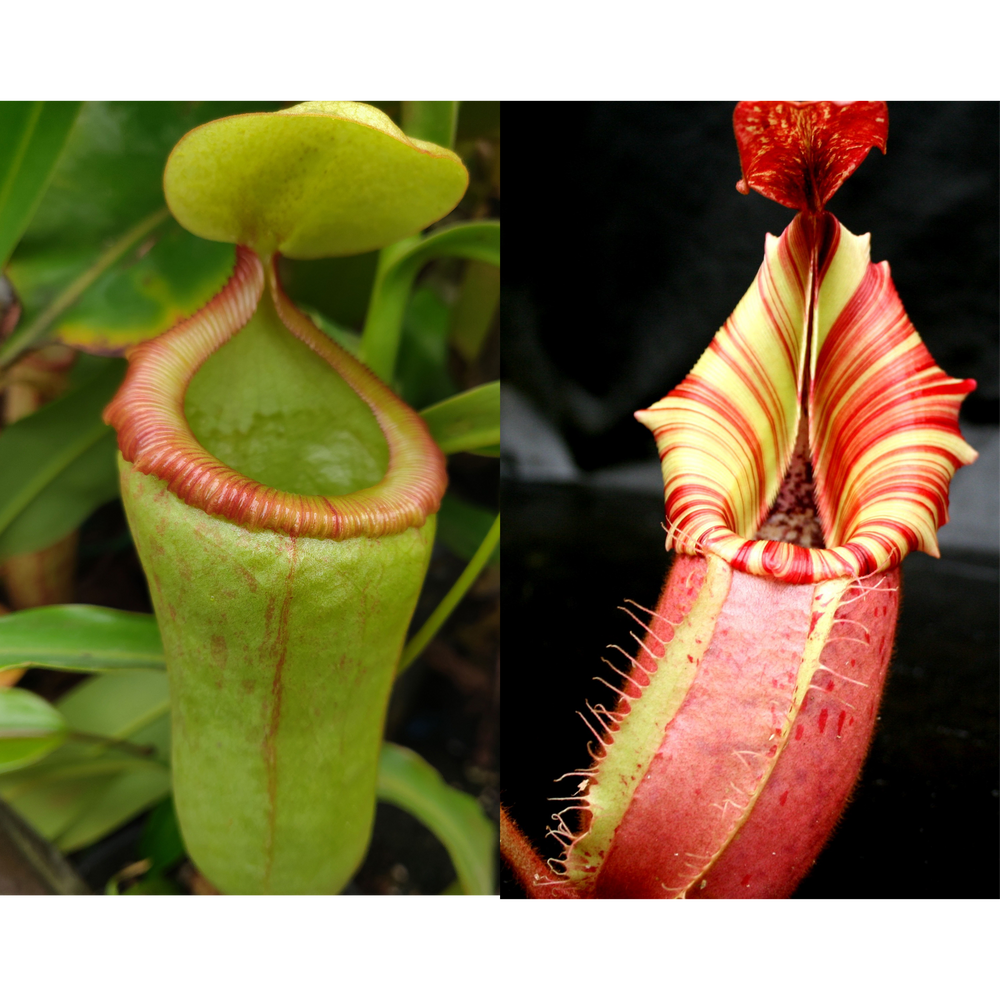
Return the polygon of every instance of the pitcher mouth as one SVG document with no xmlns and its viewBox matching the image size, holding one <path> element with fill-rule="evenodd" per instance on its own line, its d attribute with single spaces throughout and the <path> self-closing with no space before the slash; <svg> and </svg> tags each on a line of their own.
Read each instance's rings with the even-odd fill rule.
<svg viewBox="0 0 1000 1000">
<path fill-rule="evenodd" d="M 950 378 L 934 362 L 903 309 L 885 263 L 871 264 L 868 237 L 851 235 L 829 212 L 813 216 L 799 213 L 780 238 L 768 237 L 763 263 L 755 281 L 687 378 L 671 393 L 636 416 L 656 437 L 663 472 L 668 547 L 689 555 L 716 554 L 737 570 L 794 584 L 860 576 L 895 567 L 909 551 L 921 550 L 937 557 L 936 531 L 947 521 L 948 486 L 956 470 L 978 456 L 960 437 L 958 407 L 976 382 Z M 815 476 L 815 504 L 827 548 L 807 548 L 788 541 L 753 538 L 767 517 L 790 466 L 802 424 L 806 426 L 806 452 Z"/>
<path fill-rule="evenodd" d="M 807 548 L 792 543 L 770 540 L 746 539 L 726 529 L 718 529 L 705 535 L 694 548 L 718 556 L 731 565 L 735 570 L 792 584 L 805 584 L 840 578 L 860 578 L 897 563 L 898 559 L 892 561 L 888 551 L 880 557 L 878 552 L 880 539 L 864 538 L 831 549 Z M 677 551 L 688 552 L 688 547 L 676 544 Z"/>
<path fill-rule="evenodd" d="M 137 346 L 129 354 L 129 370 L 123 385 L 105 411 L 104 420 L 116 428 L 121 455 L 141 472 L 159 477 L 183 502 L 251 529 L 268 529 L 285 535 L 335 539 L 386 536 L 422 525 L 438 508 L 447 485 L 444 457 L 419 416 L 358 361 L 322 333 L 287 299 L 278 279 L 274 257 L 265 265 L 253 250 L 239 246 L 234 274 L 224 289 L 200 311 L 161 336 Z M 257 308 L 266 284 L 284 328 L 326 362 L 370 408 L 388 445 L 388 466 L 384 477 L 373 486 L 338 496 L 296 494 L 260 483 L 213 457 L 195 437 L 184 413 L 185 396 L 192 378 L 207 358 L 247 325 Z"/>
</svg>

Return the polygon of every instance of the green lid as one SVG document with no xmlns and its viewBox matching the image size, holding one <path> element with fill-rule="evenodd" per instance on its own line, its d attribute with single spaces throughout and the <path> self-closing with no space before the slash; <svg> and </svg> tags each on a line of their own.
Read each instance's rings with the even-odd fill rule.
<svg viewBox="0 0 1000 1000">
<path fill-rule="evenodd" d="M 409 138 L 380 110 L 355 102 L 307 102 L 279 112 L 245 114 L 213 121 L 192 130 L 177 143 L 168 160 L 163 181 L 167 204 L 181 225 L 202 238 L 246 245 L 265 258 L 277 250 L 290 258 L 305 259 L 351 255 L 379 248 L 418 231 L 447 214 L 461 198 L 468 184 L 468 173 L 457 154 L 431 143 Z"/>
</svg>

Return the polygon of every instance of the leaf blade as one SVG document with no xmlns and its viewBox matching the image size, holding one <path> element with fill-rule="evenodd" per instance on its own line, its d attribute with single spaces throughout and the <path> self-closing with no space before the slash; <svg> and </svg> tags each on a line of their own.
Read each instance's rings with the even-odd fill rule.
<svg viewBox="0 0 1000 1000">
<path fill-rule="evenodd" d="M 150 762 L 150 766 L 128 770 L 115 777 L 71 824 L 55 838 L 56 847 L 67 853 L 81 849 L 100 840 L 109 833 L 166 797 L 170 793 L 171 779 L 169 770 L 166 766 Z"/>
<path fill-rule="evenodd" d="M 0 772 L 18 769 L 36 762 L 49 754 L 64 742 L 68 735 L 68 726 L 62 714 L 49 703 L 34 693 L 21 688 L 2 688 L 0 692 Z"/>
<path fill-rule="evenodd" d="M 420 414 L 427 424 L 432 436 L 445 454 L 463 451 L 472 451 L 500 444 L 500 381 L 495 381 L 481 385 L 422 410 Z"/>
<path fill-rule="evenodd" d="M 80 109 L 81 102 L 4 102 L 0 107 L 0 270 L 5 265 L 28 225 L 49 183 L 72 126 Z"/>
<path fill-rule="evenodd" d="M 487 508 L 464 500 L 449 492 L 444 497 L 438 513 L 437 538 L 457 556 L 467 561 L 472 559 L 490 530 L 496 516 L 496 512 Z M 492 565 L 499 561 L 500 555 L 499 548 L 494 550 L 487 563 Z"/>
<path fill-rule="evenodd" d="M 497 832 L 474 798 L 447 785 L 436 770 L 412 750 L 386 741 L 383 745 L 379 763 L 378 797 L 411 813 L 432 831 L 448 850 L 465 895 L 491 895 L 495 893 L 494 852 Z"/>
<path fill-rule="evenodd" d="M 23 351 L 53 334 L 66 333 L 68 344 L 82 332 L 72 326 L 61 332 L 59 321 L 63 314 L 78 307 L 91 315 L 99 310 L 101 296 L 97 287 L 104 281 L 115 284 L 119 293 L 129 290 L 129 269 L 142 259 L 157 231 L 169 217 L 162 193 L 163 166 L 172 147 L 189 129 L 218 116 L 281 106 L 278 102 L 95 102 L 85 103 L 70 133 L 49 185 L 6 270 L 24 308 L 21 327 L 0 346 L 0 365 L 7 365 Z M 191 290 L 183 272 L 154 260 L 146 264 L 154 279 L 132 290 L 151 312 L 159 308 L 190 310 Z M 220 288 L 231 268 L 222 270 L 227 249 L 197 241 L 200 255 L 216 255 L 215 282 Z M 113 329 L 119 324 L 107 309 L 103 314 Z M 171 222 L 161 231 L 169 233 L 175 225 Z"/>
<path fill-rule="evenodd" d="M 166 715 L 170 708 L 168 679 L 165 672 L 141 670 L 123 670 L 90 678 L 80 684 L 59 700 L 58 706 L 72 730 L 115 740 L 127 740 L 154 721 Z"/>
<path fill-rule="evenodd" d="M 401 654 L 398 672 L 401 672 L 417 658 L 440 628 L 475 581 L 497 547 L 500 536 L 500 517 L 498 513 L 490 529 L 458 579 L 421 627 L 408 641 Z"/>
<path fill-rule="evenodd" d="M 165 664 L 161 639 L 154 616 L 88 605 L 53 605 L 17 612 L 0 618 L 0 669 L 32 665 L 72 671 L 93 672 L 127 669 L 164 670 Z"/>
<path fill-rule="evenodd" d="M 82 523 L 96 507 L 117 495 L 117 476 L 114 464 L 115 448 L 113 431 L 104 425 L 101 414 L 121 380 L 125 363 L 111 360 L 94 377 L 57 400 L 7 428 L 0 438 L 0 467 L 5 472 L 0 482 L 0 557 L 38 550 L 54 542 Z"/>
<path fill-rule="evenodd" d="M 67 742 L 48 759 L 10 775 L 0 774 L 0 794 L 31 826 L 66 852 L 89 845 L 167 795 L 170 788 L 169 750 L 169 692 L 165 672 L 124 670 L 86 680 L 59 700 L 57 707 L 69 730 L 114 740 L 131 740 L 152 746 L 155 754 L 144 757 L 101 742 Z"/>
<path fill-rule="evenodd" d="M 500 266 L 500 224 L 495 220 L 460 223 L 440 229 L 423 239 L 407 239 L 384 249 L 380 255 L 379 265 L 362 336 L 362 359 L 382 380 L 391 381 L 395 367 L 404 315 L 413 284 L 422 266 L 435 258 L 452 256 Z"/>
</svg>

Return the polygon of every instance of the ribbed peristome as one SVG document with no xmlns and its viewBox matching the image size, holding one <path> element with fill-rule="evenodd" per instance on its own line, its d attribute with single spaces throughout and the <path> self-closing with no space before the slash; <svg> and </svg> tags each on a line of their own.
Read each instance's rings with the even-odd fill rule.
<svg viewBox="0 0 1000 1000">
<path fill-rule="evenodd" d="M 235 273 L 223 290 L 203 309 L 162 336 L 137 346 L 129 355 L 129 372 L 120 390 L 105 411 L 105 420 L 116 428 L 121 455 L 142 472 L 161 478 L 181 500 L 210 514 L 219 515 L 251 529 L 266 528 L 286 535 L 338 539 L 362 536 L 379 537 L 422 525 L 438 508 L 447 484 L 444 459 L 420 417 L 364 366 L 315 327 L 287 298 L 277 278 L 273 258 L 266 267 L 252 250 L 238 246 Z M 266 486 L 234 470 L 212 456 L 193 435 L 183 411 L 188 384 L 205 360 L 250 322 L 267 283 L 278 313 L 288 331 L 324 359 L 371 409 L 389 446 L 388 468 L 380 483 L 340 496 L 301 495 Z"/>
<path fill-rule="evenodd" d="M 947 521 L 947 488 L 956 469 L 977 457 L 958 432 L 958 409 L 975 382 L 950 378 L 934 362 L 901 306 L 886 263 L 870 263 L 869 236 L 854 236 L 829 213 L 799 214 L 779 239 L 768 235 L 764 260 L 755 281 L 687 378 L 671 393 L 637 416 L 656 436 L 664 479 L 668 547 L 689 555 L 715 553 L 739 570 L 791 583 L 860 576 L 896 566 L 911 549 L 937 554 L 936 530 Z M 815 473 L 817 506 L 827 548 L 810 548 L 753 537 L 767 517 L 793 455 L 805 392 L 810 457 Z"/>
</svg>

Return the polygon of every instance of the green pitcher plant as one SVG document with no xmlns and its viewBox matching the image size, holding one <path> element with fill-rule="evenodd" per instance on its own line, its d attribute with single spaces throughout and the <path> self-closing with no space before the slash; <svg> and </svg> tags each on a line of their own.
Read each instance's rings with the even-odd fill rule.
<svg viewBox="0 0 1000 1000">
<path fill-rule="evenodd" d="M 738 191 L 753 189 L 799 213 L 779 238 L 767 236 L 763 263 L 750 289 L 682 384 L 636 416 L 656 437 L 663 475 L 668 548 L 677 553 L 655 609 L 643 609 L 635 654 L 621 676 L 616 707 L 593 706 L 589 720 L 596 742 L 592 767 L 573 774 L 579 788 L 551 831 L 565 851 L 547 865 L 507 815 L 500 820 L 503 851 L 528 894 L 536 898 L 772 898 L 789 896 L 813 863 L 845 806 L 870 744 L 892 647 L 899 602 L 899 563 L 913 549 L 937 556 L 936 530 L 947 521 L 948 487 L 955 470 L 978 457 L 959 435 L 957 409 L 976 383 L 950 378 L 935 364 L 903 309 L 885 263 L 871 264 L 868 237 L 851 234 L 823 207 L 874 146 L 885 152 L 889 114 L 883 102 L 741 102 L 733 121 L 743 174 Z"/>
<path fill-rule="evenodd" d="M 498 262 L 498 234 L 455 226 L 422 240 L 414 235 L 449 213 L 465 193 L 469 176 L 459 156 L 443 145 L 407 136 L 379 109 L 352 102 L 308 102 L 278 111 L 238 115 L 201 125 L 182 137 L 167 161 L 163 183 L 168 208 L 182 227 L 204 239 L 235 244 L 235 266 L 225 286 L 207 304 L 164 334 L 127 347 L 128 373 L 103 416 L 117 434 L 122 501 L 150 591 L 169 679 L 171 788 L 185 848 L 200 871 L 225 893 L 337 893 L 346 885 L 364 857 L 370 838 L 377 792 L 405 806 L 415 794 L 406 781 L 441 782 L 418 757 L 382 744 L 387 703 L 397 671 L 411 661 L 487 560 L 498 538 L 498 520 L 455 589 L 403 653 L 408 630 L 430 559 L 437 512 L 447 485 L 444 452 L 496 445 L 480 416 L 493 410 L 493 386 L 473 391 L 461 406 L 432 406 L 425 421 L 390 389 L 402 307 L 419 264 L 436 251 Z M 382 249 L 376 282 L 389 301 L 352 353 L 316 326 L 282 289 L 277 261 L 351 255 Z M 30 751 L 41 757 L 66 737 L 55 723 Z M 458 872 L 467 892 L 484 879 L 467 868 Z M 90 612 L 65 610 L 60 627 L 83 621 Z M 46 711 L 19 692 L 22 714 Z"/>
</svg>

